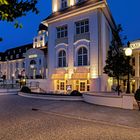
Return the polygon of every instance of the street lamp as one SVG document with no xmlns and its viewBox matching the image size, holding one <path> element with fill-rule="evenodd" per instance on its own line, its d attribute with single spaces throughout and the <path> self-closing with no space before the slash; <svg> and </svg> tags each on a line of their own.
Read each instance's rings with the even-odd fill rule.
<svg viewBox="0 0 140 140">
<path fill-rule="evenodd" d="M 129 66 L 132 53 L 132 49 L 130 48 L 129 47 L 129 42 L 128 44 L 128 48 L 126 48 L 125 53 L 125 54 L 127 57 L 128 70 L 127 73 L 128 71 L 127 75 L 128 73 L 127 77 L 128 75 L 127 84 L 127 88 L 126 93 L 130 93 L 130 77 L 129 73 L 130 75 L 130 70 Z"/>
</svg>

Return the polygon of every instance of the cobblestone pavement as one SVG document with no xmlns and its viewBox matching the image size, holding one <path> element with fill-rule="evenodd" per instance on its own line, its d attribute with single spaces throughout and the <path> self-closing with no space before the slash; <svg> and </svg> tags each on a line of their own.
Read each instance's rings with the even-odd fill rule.
<svg viewBox="0 0 140 140">
<path fill-rule="evenodd" d="M 0 140 L 140 140 L 140 111 L 134 110 L 133 111 L 129 110 L 125 110 L 107 107 L 93 105 L 82 102 L 55 101 L 44 100 L 34 99 L 30 99 L 22 97 L 15 95 L 9 95 L 5 96 L 0 96 Z"/>
</svg>

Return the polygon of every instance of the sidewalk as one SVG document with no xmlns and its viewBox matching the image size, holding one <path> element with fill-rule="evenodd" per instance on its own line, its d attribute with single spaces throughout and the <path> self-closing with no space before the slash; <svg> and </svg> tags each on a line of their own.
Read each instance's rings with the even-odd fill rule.
<svg viewBox="0 0 140 140">
<path fill-rule="evenodd" d="M 81 119 L 85 119 L 89 121 L 95 121 L 103 123 L 108 123 L 112 125 L 119 125 L 127 127 L 139 128 L 140 130 L 140 111 L 136 110 L 127 110 L 116 108 L 101 106 L 93 105 L 82 102 L 78 101 L 80 102 L 56 101 L 52 101 L 53 103 L 46 106 L 42 106 L 39 108 L 38 109 L 43 112 L 46 113 L 51 113 L 57 115 L 62 115 L 71 118 L 71 117 Z"/>
</svg>

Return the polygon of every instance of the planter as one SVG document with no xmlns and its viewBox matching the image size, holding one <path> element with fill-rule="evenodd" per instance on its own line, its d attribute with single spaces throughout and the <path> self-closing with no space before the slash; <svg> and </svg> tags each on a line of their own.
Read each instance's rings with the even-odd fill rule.
<svg viewBox="0 0 140 140">
<path fill-rule="evenodd" d="M 140 101 L 137 101 L 137 103 L 140 111 Z"/>
</svg>

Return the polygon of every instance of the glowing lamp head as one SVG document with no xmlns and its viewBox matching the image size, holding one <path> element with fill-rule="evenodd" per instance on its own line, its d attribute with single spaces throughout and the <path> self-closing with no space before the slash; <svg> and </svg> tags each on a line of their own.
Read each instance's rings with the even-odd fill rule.
<svg viewBox="0 0 140 140">
<path fill-rule="evenodd" d="M 131 56 L 132 54 L 132 49 L 130 48 L 126 48 L 125 53 L 126 56 Z"/>
</svg>

